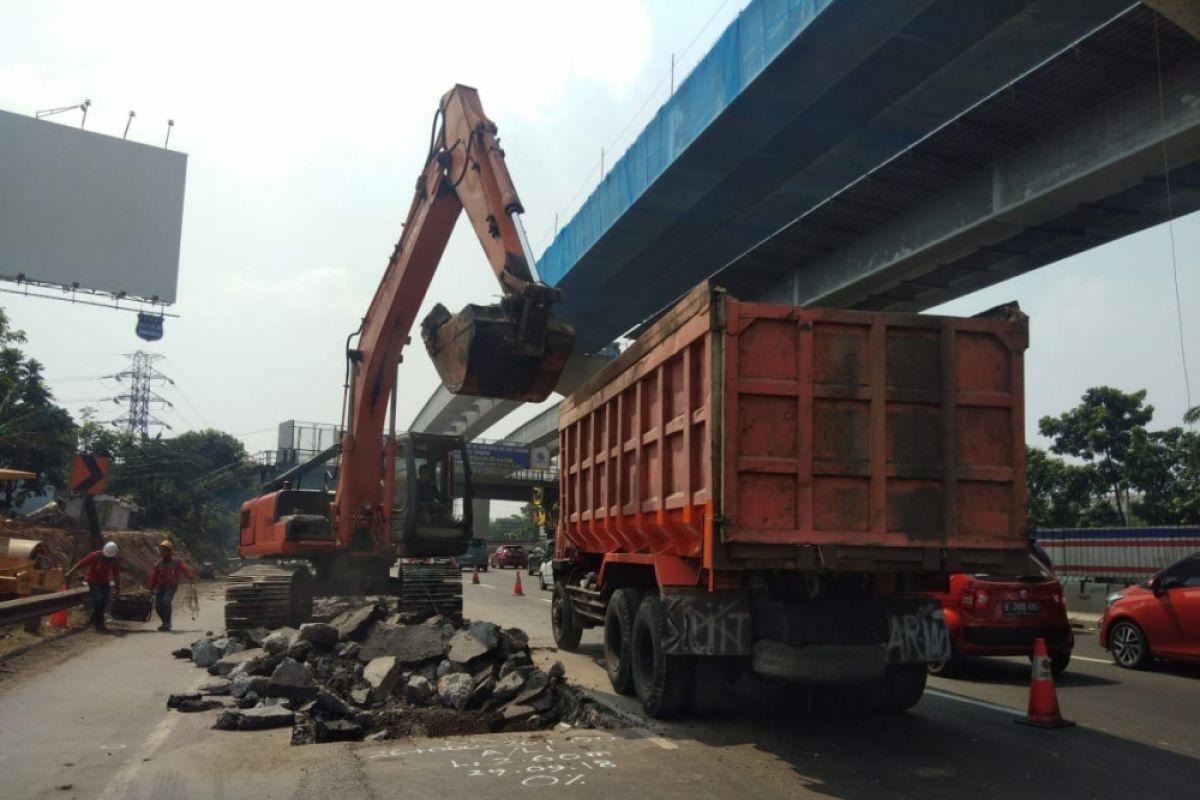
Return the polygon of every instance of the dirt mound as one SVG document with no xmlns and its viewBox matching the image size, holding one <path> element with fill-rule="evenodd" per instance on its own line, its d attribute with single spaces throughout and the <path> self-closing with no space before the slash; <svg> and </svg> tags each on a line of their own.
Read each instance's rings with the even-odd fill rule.
<svg viewBox="0 0 1200 800">
<path fill-rule="evenodd" d="M 65 516 L 60 516 L 52 519 L 43 518 L 36 521 L 6 520 L 0 528 L 0 536 L 39 540 L 45 544 L 57 566 L 67 569 L 91 550 L 87 526 Z M 105 530 L 103 536 L 118 543 L 122 562 L 122 580 L 132 589 L 136 586 L 146 584 L 154 565 L 158 560 L 158 544 L 166 538 L 174 543 L 176 555 L 195 573 L 199 565 L 184 542 L 164 531 Z"/>
</svg>

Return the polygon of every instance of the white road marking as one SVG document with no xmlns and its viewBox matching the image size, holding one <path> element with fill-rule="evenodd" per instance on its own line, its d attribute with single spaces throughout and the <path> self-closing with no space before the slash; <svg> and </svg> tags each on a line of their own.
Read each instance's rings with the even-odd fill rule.
<svg viewBox="0 0 1200 800">
<path fill-rule="evenodd" d="M 665 738 L 659 737 L 651 737 L 649 740 L 661 748 L 668 750 L 678 750 L 678 745 Z"/>
<path fill-rule="evenodd" d="M 494 591 L 495 587 L 494 586 L 482 583 L 478 584 L 478 585 L 484 588 L 493 589 Z"/>
<path fill-rule="evenodd" d="M 169 735 L 182 715 L 178 712 L 172 713 L 168 711 L 167 715 L 152 729 L 140 751 L 125 763 L 108 784 L 103 793 L 99 796 L 99 800 L 122 800 L 130 795 L 129 789 L 138 777 L 141 769 L 153 756 Z"/>
<path fill-rule="evenodd" d="M 1111 660 L 1107 659 L 1100 659 L 1076 655 L 1072 655 L 1072 660 L 1078 660 L 1108 665 L 1111 666 L 1115 666 Z"/>
<path fill-rule="evenodd" d="M 982 700 L 967 697 L 934 689 L 927 688 L 925 694 L 953 701 L 1001 712 L 1007 714 L 1017 716 L 1022 716 L 1026 713 L 1020 710 Z"/>
<path fill-rule="evenodd" d="M 542 602 L 551 603 L 552 603 L 552 600 L 550 599 L 544 598 L 540 598 Z"/>
</svg>

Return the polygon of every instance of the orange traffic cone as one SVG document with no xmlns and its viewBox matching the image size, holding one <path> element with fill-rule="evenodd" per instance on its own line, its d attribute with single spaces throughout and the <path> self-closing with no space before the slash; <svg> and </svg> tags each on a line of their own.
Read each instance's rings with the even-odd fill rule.
<svg viewBox="0 0 1200 800">
<path fill-rule="evenodd" d="M 49 623 L 50 627 L 65 628 L 69 625 L 68 618 L 68 609 L 63 609 L 53 613 L 50 617 Z M 59 592 L 65 592 L 68 588 L 65 582 L 60 585 Z"/>
<path fill-rule="evenodd" d="M 479 571 L 478 565 L 474 565 L 471 583 L 474 585 L 480 584 Z"/>
<path fill-rule="evenodd" d="M 1057 728 L 1073 726 L 1074 722 L 1063 719 L 1059 708 L 1051 670 L 1050 661 L 1044 639 L 1038 638 L 1034 643 L 1029 705 L 1026 719 L 1016 719 L 1016 722 L 1043 728 Z"/>
<path fill-rule="evenodd" d="M 523 590 L 521 581 L 521 577 L 519 568 L 516 573 L 516 578 L 513 590 L 513 595 L 518 596 L 523 596 Z"/>
</svg>

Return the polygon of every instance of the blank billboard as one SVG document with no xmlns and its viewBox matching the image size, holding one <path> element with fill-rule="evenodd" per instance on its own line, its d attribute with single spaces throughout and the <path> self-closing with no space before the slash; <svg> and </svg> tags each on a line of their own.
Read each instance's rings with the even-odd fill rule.
<svg viewBox="0 0 1200 800">
<path fill-rule="evenodd" d="M 176 296 L 186 165 L 184 154 L 0 111 L 0 279 L 19 280 L 85 289 L 163 303 L 175 303 Z"/>
</svg>

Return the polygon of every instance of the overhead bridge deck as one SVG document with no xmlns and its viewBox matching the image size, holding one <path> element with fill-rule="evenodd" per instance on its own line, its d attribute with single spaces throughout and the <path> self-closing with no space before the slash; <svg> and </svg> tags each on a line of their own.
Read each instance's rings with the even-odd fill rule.
<svg viewBox="0 0 1200 800">
<path fill-rule="evenodd" d="M 577 327 L 577 350 L 592 352 L 633 328 L 711 275 L 742 298 L 866 309 L 921 310 L 1166 220 L 1168 183 L 1175 217 L 1200 208 L 1200 45 L 1187 3 L 1157 0 L 1149 5 L 1121 0 L 1033 0 L 980 3 L 928 0 L 868 3 L 857 0 L 753 0 L 729 27 L 540 257 L 541 275 L 565 291 L 561 314 Z M 474 409 L 473 399 L 434 397 L 413 428 L 477 433 L 501 417 L 507 408 Z"/>
</svg>

